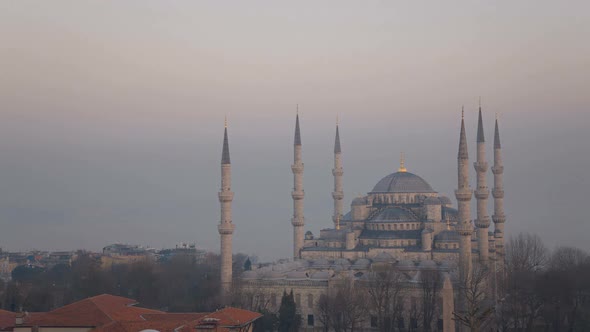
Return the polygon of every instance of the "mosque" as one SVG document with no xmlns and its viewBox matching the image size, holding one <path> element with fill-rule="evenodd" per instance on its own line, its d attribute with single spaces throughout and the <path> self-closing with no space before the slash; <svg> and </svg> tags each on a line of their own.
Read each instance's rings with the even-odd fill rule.
<svg viewBox="0 0 590 332">
<path fill-rule="evenodd" d="M 398 170 L 382 178 L 366 195 L 353 199 L 349 213 L 343 212 L 343 174 L 342 153 L 338 124 L 336 126 L 334 152 L 333 228 L 323 229 L 318 236 L 309 231 L 305 233 L 302 144 L 298 114 L 295 125 L 293 174 L 294 184 L 292 193 L 293 205 L 293 261 L 271 265 L 245 272 L 236 278 L 232 277 L 232 236 L 234 228 L 231 215 L 231 169 L 227 129 L 225 127 L 221 167 L 222 177 L 219 199 L 221 204 L 221 221 L 218 227 L 221 238 L 221 271 L 222 299 L 232 291 L 232 282 L 239 282 L 241 288 L 253 291 L 260 302 L 263 297 L 271 310 L 277 310 L 283 292 L 293 290 L 299 313 L 302 317 L 302 328 L 308 330 L 323 329 L 318 319 L 318 299 L 343 278 L 362 281 L 374 267 L 385 264 L 403 272 L 407 290 L 404 307 L 410 308 L 419 294 L 420 273 L 425 270 L 438 271 L 444 281 L 440 293 L 440 302 L 436 314 L 438 331 L 456 331 L 453 315 L 462 302 L 461 282 L 469 278 L 473 263 L 495 268 L 503 265 L 504 251 L 503 170 L 498 122 L 496 118 L 493 148 L 493 168 L 494 186 L 492 192 L 494 210 L 491 219 L 487 210 L 489 192 L 486 181 L 488 169 L 482 111 L 480 105 L 477 129 L 475 170 L 476 174 L 476 189 L 472 190 L 469 183 L 469 160 L 464 118 L 461 119 L 458 155 L 458 187 L 455 191 L 456 209 L 449 197 L 438 193 L 421 177 L 406 170 L 402 156 Z M 398 328 L 409 328 L 417 322 L 408 311 L 398 324 Z M 477 214 L 472 223 L 471 212 L 472 195 L 477 201 Z M 368 316 L 362 329 L 375 329 L 373 320 Z M 494 231 L 490 231 L 490 221 L 494 222 Z"/>
</svg>

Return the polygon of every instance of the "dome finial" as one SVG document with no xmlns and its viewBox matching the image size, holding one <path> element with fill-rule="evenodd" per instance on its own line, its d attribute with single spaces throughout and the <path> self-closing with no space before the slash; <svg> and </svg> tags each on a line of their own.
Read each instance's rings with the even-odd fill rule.
<svg viewBox="0 0 590 332">
<path fill-rule="evenodd" d="M 451 230 L 450 225 L 450 221 L 448 218 L 446 221 L 447 226 L 447 230 Z"/>
<path fill-rule="evenodd" d="M 404 154 L 405 153 L 401 152 L 400 157 L 400 166 L 398 170 L 398 172 L 407 172 L 407 169 L 405 167 L 405 159 Z"/>
</svg>

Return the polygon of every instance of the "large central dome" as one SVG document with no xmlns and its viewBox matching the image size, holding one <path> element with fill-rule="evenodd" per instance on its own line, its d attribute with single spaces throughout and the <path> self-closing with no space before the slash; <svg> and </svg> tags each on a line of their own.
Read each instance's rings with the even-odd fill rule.
<svg viewBox="0 0 590 332">
<path fill-rule="evenodd" d="M 435 193 L 431 186 L 422 178 L 410 172 L 399 171 L 388 175 L 379 181 L 372 190 L 373 193 Z"/>
</svg>

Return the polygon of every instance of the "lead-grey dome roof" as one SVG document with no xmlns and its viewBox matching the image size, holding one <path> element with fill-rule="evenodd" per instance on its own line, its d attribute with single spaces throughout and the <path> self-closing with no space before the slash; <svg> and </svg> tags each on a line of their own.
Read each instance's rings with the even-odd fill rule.
<svg viewBox="0 0 590 332">
<path fill-rule="evenodd" d="M 376 184 L 372 191 L 374 193 L 435 193 L 431 186 L 422 178 L 410 172 L 396 172 L 386 176 Z"/>
<path fill-rule="evenodd" d="M 403 221 L 418 221 L 419 219 L 415 214 L 408 210 L 402 208 L 396 207 L 389 207 L 379 212 L 376 216 L 371 219 L 372 222 L 382 222 Z"/>
</svg>

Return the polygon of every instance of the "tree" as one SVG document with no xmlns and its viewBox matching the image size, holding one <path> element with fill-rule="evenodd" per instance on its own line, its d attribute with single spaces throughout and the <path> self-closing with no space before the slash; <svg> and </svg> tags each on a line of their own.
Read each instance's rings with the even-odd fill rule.
<svg viewBox="0 0 590 332">
<path fill-rule="evenodd" d="M 296 304 L 294 299 L 293 290 L 288 294 L 284 291 L 281 302 L 278 319 L 279 319 L 278 326 L 278 332 L 294 332 L 298 331 L 301 324 L 301 317 L 297 313 L 296 308 Z"/>
<path fill-rule="evenodd" d="M 421 304 L 422 330 L 427 332 L 432 330 L 432 325 L 438 306 L 438 302 L 440 295 L 440 291 L 442 287 L 442 282 L 440 273 L 434 269 L 425 269 L 420 271 L 420 282 L 422 299 Z"/>
<path fill-rule="evenodd" d="M 377 320 L 377 326 L 380 332 L 389 332 L 395 330 L 395 324 L 401 316 L 403 308 L 402 298 L 404 291 L 403 283 L 405 279 L 404 275 L 393 266 L 389 265 L 379 265 L 369 272 L 368 277 L 364 283 L 364 286 L 367 292 L 369 309 L 372 314 L 374 314 Z"/>
<path fill-rule="evenodd" d="M 469 329 L 469 331 L 476 332 L 482 330 L 487 324 L 491 323 L 491 319 L 494 312 L 494 305 L 489 297 L 490 291 L 489 283 L 491 274 L 487 266 L 480 264 L 474 264 L 473 268 L 466 281 L 461 287 L 461 293 L 465 298 L 465 308 L 463 311 L 455 312 L 453 314 L 455 321 Z"/>
</svg>

